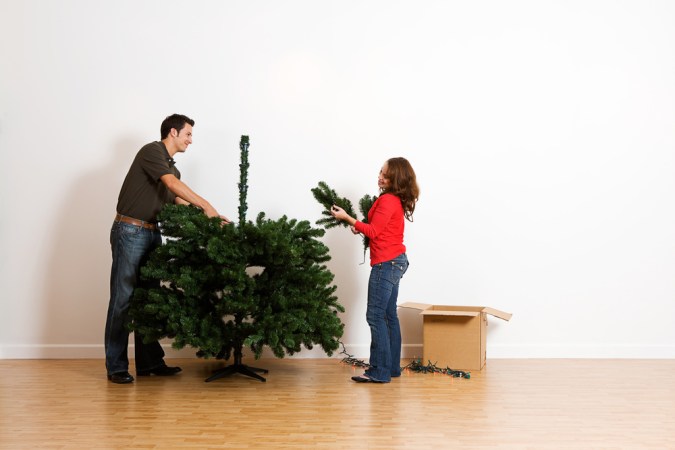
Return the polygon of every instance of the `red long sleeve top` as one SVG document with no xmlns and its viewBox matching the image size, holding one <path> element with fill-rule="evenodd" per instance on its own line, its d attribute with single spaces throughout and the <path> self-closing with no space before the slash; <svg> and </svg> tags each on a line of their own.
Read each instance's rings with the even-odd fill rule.
<svg viewBox="0 0 675 450">
<path fill-rule="evenodd" d="M 371 266 L 383 262 L 388 261 L 405 252 L 406 248 L 403 243 L 404 229 L 405 225 L 404 220 L 404 211 L 399 197 L 388 193 L 384 193 L 376 200 L 368 213 L 368 224 L 358 221 L 354 225 L 355 229 L 366 236 L 370 239 L 370 262 Z"/>
</svg>

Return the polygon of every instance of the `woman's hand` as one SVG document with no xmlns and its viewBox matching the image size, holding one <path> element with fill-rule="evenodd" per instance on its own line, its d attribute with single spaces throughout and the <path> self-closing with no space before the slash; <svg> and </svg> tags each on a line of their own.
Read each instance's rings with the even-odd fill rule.
<svg viewBox="0 0 675 450">
<path fill-rule="evenodd" d="M 332 216 L 339 220 L 346 221 L 348 224 L 353 226 L 356 221 L 356 220 L 347 214 L 344 210 L 344 209 L 336 205 L 333 205 L 330 212 Z"/>
</svg>

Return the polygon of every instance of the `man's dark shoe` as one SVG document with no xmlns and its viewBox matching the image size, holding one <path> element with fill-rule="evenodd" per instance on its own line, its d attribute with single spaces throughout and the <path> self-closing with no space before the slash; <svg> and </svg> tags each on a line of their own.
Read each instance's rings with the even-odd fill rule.
<svg viewBox="0 0 675 450">
<path fill-rule="evenodd" d="M 130 373 L 125 371 L 126 372 L 119 372 L 111 374 L 107 376 L 110 381 L 114 383 L 121 384 L 125 384 L 130 383 L 134 381 L 134 378 Z"/>
<path fill-rule="evenodd" d="M 137 370 L 137 376 L 147 376 L 151 375 L 162 376 L 171 376 L 177 374 L 183 370 L 179 367 L 172 367 L 164 365 L 156 368 L 145 370 Z"/>
</svg>

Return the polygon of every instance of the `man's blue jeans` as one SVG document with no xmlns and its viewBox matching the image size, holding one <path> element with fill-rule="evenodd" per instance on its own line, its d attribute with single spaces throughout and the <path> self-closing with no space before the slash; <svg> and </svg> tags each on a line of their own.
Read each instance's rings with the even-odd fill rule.
<svg viewBox="0 0 675 450">
<path fill-rule="evenodd" d="M 392 260 L 374 265 L 371 269 L 368 288 L 368 300 L 366 318 L 371 330 L 370 367 L 365 371 L 366 375 L 376 381 L 389 382 L 391 378 L 400 376 L 401 337 L 400 326 L 397 314 L 397 300 L 400 280 L 407 269 L 409 265 L 406 254 L 402 254 Z"/>
<path fill-rule="evenodd" d="M 106 368 L 109 375 L 120 372 L 128 371 L 129 364 L 127 351 L 129 334 L 128 325 L 128 313 L 129 303 L 135 288 L 139 282 L 140 268 L 146 261 L 151 251 L 161 244 L 161 235 L 159 231 L 151 230 L 138 226 L 120 222 L 114 222 L 111 229 L 110 240 L 112 252 L 112 265 L 110 283 L 110 300 L 105 331 L 105 342 Z M 148 370 L 164 365 L 164 352 L 158 341 L 144 344 L 141 337 L 135 331 L 134 336 L 136 370 Z"/>
</svg>

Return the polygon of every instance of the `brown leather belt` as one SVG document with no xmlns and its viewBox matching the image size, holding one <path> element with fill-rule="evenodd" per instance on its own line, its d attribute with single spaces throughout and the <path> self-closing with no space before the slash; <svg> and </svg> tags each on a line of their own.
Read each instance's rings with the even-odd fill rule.
<svg viewBox="0 0 675 450">
<path fill-rule="evenodd" d="M 145 228 L 151 230 L 157 230 L 157 225 L 154 223 L 147 222 L 126 216 L 120 214 L 116 214 L 115 219 L 116 222 L 121 222 L 126 223 Z"/>
</svg>

